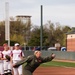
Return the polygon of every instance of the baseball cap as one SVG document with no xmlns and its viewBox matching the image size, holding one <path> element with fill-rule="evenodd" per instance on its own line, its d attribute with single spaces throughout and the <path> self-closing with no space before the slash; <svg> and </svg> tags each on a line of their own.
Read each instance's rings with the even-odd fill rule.
<svg viewBox="0 0 75 75">
<path fill-rule="evenodd" d="M 15 43 L 14 47 L 15 46 L 19 46 L 19 43 Z"/>
</svg>

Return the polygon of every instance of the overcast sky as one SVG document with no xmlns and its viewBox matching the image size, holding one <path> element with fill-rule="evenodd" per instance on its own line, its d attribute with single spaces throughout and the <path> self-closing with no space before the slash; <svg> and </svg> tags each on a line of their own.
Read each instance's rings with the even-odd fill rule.
<svg viewBox="0 0 75 75">
<path fill-rule="evenodd" d="M 4 20 L 5 18 L 5 2 L 9 2 L 9 15 L 14 17 L 18 15 L 28 15 L 33 17 L 31 17 L 32 23 L 32 24 L 36 25 L 40 25 L 40 11 L 41 7 L 39 6 L 43 5 L 43 24 L 48 23 L 46 22 L 50 20 L 54 23 L 58 22 L 62 25 L 67 25 L 73 27 L 75 26 L 75 0 L 0 0 L 0 20 Z"/>
</svg>

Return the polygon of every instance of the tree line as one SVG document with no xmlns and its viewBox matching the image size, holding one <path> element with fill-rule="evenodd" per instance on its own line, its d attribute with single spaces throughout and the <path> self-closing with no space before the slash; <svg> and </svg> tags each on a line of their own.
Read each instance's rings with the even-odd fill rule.
<svg viewBox="0 0 75 75">
<path fill-rule="evenodd" d="M 13 46 L 15 42 L 17 42 L 21 44 L 23 46 L 25 44 L 28 46 L 40 46 L 40 33 L 41 27 L 39 25 L 35 25 L 28 23 L 29 24 L 23 23 L 22 22 L 17 20 L 18 21 L 10 21 L 10 45 Z M 54 45 L 56 42 L 58 38 L 61 45 L 62 46 L 66 46 L 66 33 L 70 31 L 71 31 L 72 28 L 70 26 L 66 25 L 62 25 L 59 23 L 57 23 L 55 24 L 50 21 L 47 22 L 47 23 L 43 25 L 43 29 L 42 33 L 43 31 L 42 35 L 43 33 L 42 40 L 42 45 L 45 46 L 54 46 Z M 1 45 L 5 42 L 7 42 L 7 40 L 5 40 L 5 21 L 0 21 L 0 45 Z"/>
</svg>

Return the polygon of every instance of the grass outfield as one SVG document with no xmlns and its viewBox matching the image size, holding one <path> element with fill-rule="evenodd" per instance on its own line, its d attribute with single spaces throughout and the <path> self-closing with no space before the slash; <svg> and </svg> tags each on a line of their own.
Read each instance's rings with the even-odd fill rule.
<svg viewBox="0 0 75 75">
<path fill-rule="evenodd" d="M 50 62 L 44 63 L 40 66 L 48 67 L 52 66 L 65 67 L 75 67 L 75 63 L 67 62 L 62 62 L 56 61 L 52 61 Z"/>
</svg>

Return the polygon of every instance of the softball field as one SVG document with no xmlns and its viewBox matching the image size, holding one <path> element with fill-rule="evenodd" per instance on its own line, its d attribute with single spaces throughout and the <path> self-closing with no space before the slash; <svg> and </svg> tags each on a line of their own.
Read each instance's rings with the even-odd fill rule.
<svg viewBox="0 0 75 75">
<path fill-rule="evenodd" d="M 35 71 L 33 75 L 75 75 L 75 68 L 67 67 L 38 67 Z"/>
</svg>

